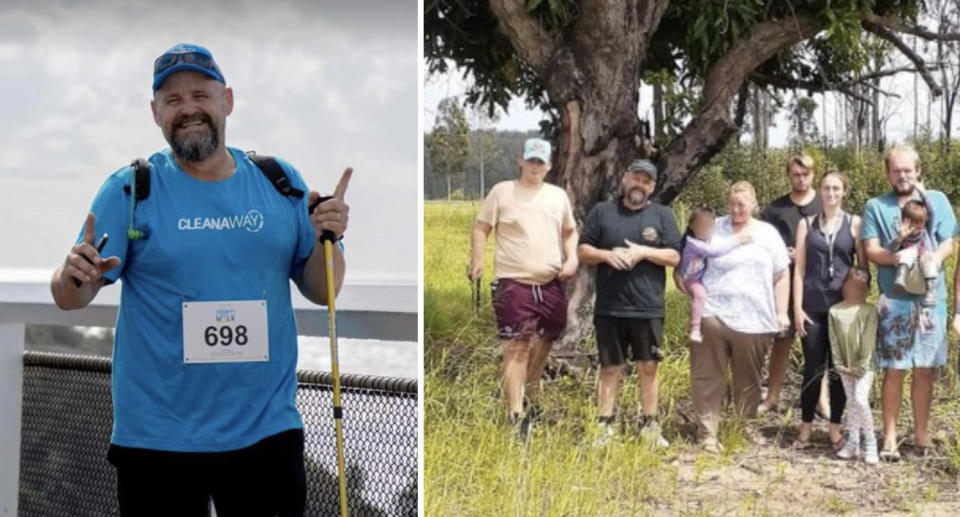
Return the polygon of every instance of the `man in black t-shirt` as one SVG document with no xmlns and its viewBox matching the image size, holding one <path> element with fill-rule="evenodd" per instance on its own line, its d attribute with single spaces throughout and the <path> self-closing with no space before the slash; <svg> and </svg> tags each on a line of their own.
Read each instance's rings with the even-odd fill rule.
<svg viewBox="0 0 960 517">
<path fill-rule="evenodd" d="M 661 348 L 663 332 L 665 267 L 676 267 L 680 259 L 678 251 L 681 238 L 671 209 L 648 200 L 656 185 L 657 169 L 649 160 L 635 160 L 623 174 L 621 197 L 615 201 L 600 202 L 593 207 L 585 220 L 578 249 L 579 260 L 584 264 L 596 265 L 595 329 L 601 367 L 598 394 L 598 422 L 601 428 L 600 441 L 606 443 L 613 435 L 614 412 L 621 377 L 626 367 L 628 353 L 635 362 L 641 391 L 641 436 L 659 446 L 667 447 L 657 420 L 658 393 L 657 366 L 662 357 Z"/>
<path fill-rule="evenodd" d="M 808 154 L 798 154 L 790 157 L 786 166 L 786 172 L 791 188 L 791 192 L 771 202 L 763 212 L 763 220 L 773 225 L 781 235 L 787 248 L 790 261 L 790 279 L 792 282 L 795 248 L 796 230 L 800 220 L 806 217 L 815 215 L 821 211 L 821 202 L 813 186 L 814 173 L 813 169 L 814 165 L 813 159 Z M 767 395 L 757 410 L 761 413 L 776 409 L 779 405 L 780 392 L 789 357 L 790 349 L 795 340 L 794 325 L 792 320 L 787 330 L 776 335 L 769 363 L 769 378 Z M 793 297 L 791 287 L 788 314 L 792 319 L 793 313 Z"/>
</svg>

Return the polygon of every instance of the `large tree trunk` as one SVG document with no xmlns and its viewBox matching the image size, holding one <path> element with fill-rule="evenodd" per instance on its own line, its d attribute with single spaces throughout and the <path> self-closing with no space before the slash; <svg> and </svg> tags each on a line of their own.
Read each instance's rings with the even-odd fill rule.
<svg viewBox="0 0 960 517">
<path fill-rule="evenodd" d="M 564 188 L 570 197 L 576 219 L 580 224 L 593 204 L 616 195 L 623 170 L 640 154 L 640 124 L 637 108 L 642 64 L 649 43 L 669 2 L 665 1 L 612 0 L 579 3 L 577 20 L 560 34 L 548 33 L 527 11 L 523 0 L 491 0 L 490 4 L 501 32 L 511 40 L 517 53 L 539 77 L 554 111 L 559 115 L 555 163 L 549 179 Z M 679 136 L 668 145 L 657 161 L 661 176 L 657 195 L 660 201 L 668 204 L 709 159 L 719 152 L 738 128 L 729 120 L 731 101 L 750 72 L 781 50 L 816 33 L 813 19 L 800 18 L 759 24 L 747 39 L 737 44 L 713 66 L 705 84 L 699 112 Z M 567 333 L 554 347 L 554 356 L 577 355 L 581 343 L 592 333 L 593 287 L 593 267 L 582 267 L 567 287 L 569 302 Z"/>
</svg>

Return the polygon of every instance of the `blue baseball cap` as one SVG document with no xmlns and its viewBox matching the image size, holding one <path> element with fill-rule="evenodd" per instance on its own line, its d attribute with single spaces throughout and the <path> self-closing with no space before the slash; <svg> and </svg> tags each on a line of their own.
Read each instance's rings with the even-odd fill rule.
<svg viewBox="0 0 960 517">
<path fill-rule="evenodd" d="M 551 144 L 543 139 L 535 138 L 526 139 L 524 146 L 523 159 L 525 160 L 538 159 L 545 163 L 550 163 L 551 151 Z"/>
<path fill-rule="evenodd" d="M 190 70 L 200 72 L 225 84 L 225 80 L 210 51 L 204 47 L 197 45 L 185 43 L 181 43 L 170 48 L 155 60 L 154 67 L 153 93 L 157 91 L 167 77 L 179 71 Z"/>
</svg>

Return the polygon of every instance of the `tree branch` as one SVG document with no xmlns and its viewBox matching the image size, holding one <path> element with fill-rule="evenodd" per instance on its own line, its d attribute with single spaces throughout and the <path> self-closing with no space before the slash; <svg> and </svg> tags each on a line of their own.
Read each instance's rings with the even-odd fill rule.
<svg viewBox="0 0 960 517">
<path fill-rule="evenodd" d="M 537 20 L 527 11 L 524 0 L 490 0 L 490 8 L 497 20 L 499 29 L 511 42 L 518 55 L 532 68 L 540 74 L 545 70 L 554 51 L 557 43 L 555 38 L 541 26 Z"/>
<path fill-rule="evenodd" d="M 641 27 L 646 27 L 646 31 L 640 31 L 641 55 L 646 55 L 646 51 L 652 38 L 658 29 L 662 19 L 669 6 L 670 2 L 662 1 L 651 1 L 638 2 L 637 9 Z"/>
<path fill-rule="evenodd" d="M 676 138 L 665 148 L 658 161 L 658 169 L 663 171 L 664 179 L 660 183 L 662 190 L 656 194 L 657 200 L 663 203 L 671 202 L 704 165 L 724 147 L 732 136 L 737 133 L 737 127 L 730 119 L 730 108 L 733 98 L 754 70 L 782 50 L 810 38 L 820 31 L 821 27 L 813 17 L 800 16 L 777 20 L 770 20 L 758 23 L 747 36 L 733 46 L 713 64 L 707 74 L 699 112 Z"/>
<path fill-rule="evenodd" d="M 915 66 L 918 72 L 930 88 L 932 96 L 936 97 L 942 95 L 942 89 L 927 69 L 927 67 L 922 58 L 918 55 L 896 34 L 887 27 L 871 20 L 865 17 L 861 22 L 864 29 L 875 34 L 881 38 L 887 40 L 900 50 Z"/>
<path fill-rule="evenodd" d="M 734 118 L 734 123 L 738 128 L 742 128 L 743 126 L 747 109 L 747 104 L 749 97 L 749 90 L 747 82 L 744 82 L 739 90 L 736 108 Z"/>
<path fill-rule="evenodd" d="M 729 101 L 750 73 L 781 50 L 811 37 L 819 31 L 820 27 L 812 17 L 802 16 L 788 19 L 761 22 L 754 27 L 749 36 L 732 47 L 712 65 L 706 77 L 701 106 L 701 110 L 709 110 L 716 102 L 729 107 Z"/>
<path fill-rule="evenodd" d="M 930 31 L 921 25 L 907 25 L 897 18 L 881 17 L 867 10 L 861 15 L 864 21 L 885 27 L 893 31 L 910 34 L 929 41 L 960 41 L 960 33 L 940 33 Z"/>
<path fill-rule="evenodd" d="M 849 87 L 861 85 L 876 89 L 887 96 L 899 97 L 898 95 L 878 89 L 868 82 L 874 79 L 895 75 L 899 73 L 916 72 L 916 68 L 908 67 L 902 67 L 893 69 L 872 72 L 851 80 L 835 83 L 825 83 L 823 79 L 811 80 L 802 80 L 766 74 L 759 72 L 752 72 L 749 76 L 750 81 L 760 85 L 767 85 L 783 89 L 800 89 L 819 92 L 836 91 L 849 94 Z M 863 100 L 859 95 L 849 95 L 855 98 Z"/>
</svg>

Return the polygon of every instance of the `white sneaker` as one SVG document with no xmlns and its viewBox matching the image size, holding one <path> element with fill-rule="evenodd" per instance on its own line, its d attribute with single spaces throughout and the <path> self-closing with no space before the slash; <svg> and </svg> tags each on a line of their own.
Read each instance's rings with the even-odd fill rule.
<svg viewBox="0 0 960 517">
<path fill-rule="evenodd" d="M 702 439 L 701 444 L 703 448 L 703 451 L 709 454 L 721 454 L 724 450 L 724 448 L 715 437 L 707 437 Z"/>
<path fill-rule="evenodd" d="M 879 459 L 876 440 L 875 440 L 865 442 L 864 447 L 864 460 L 866 464 L 871 465 L 875 465 L 879 463 Z"/>
<path fill-rule="evenodd" d="M 669 443 L 662 435 L 660 425 L 656 420 L 650 422 L 641 429 L 640 433 L 641 439 L 654 445 L 659 448 L 665 448 L 669 447 Z"/>
<path fill-rule="evenodd" d="M 836 454 L 837 458 L 845 460 L 855 459 L 859 457 L 860 449 L 858 440 L 854 440 L 848 437 L 844 445 Z M 874 445 L 874 451 L 876 451 L 875 443 Z"/>
<path fill-rule="evenodd" d="M 596 437 L 593 443 L 594 447 L 601 448 L 609 445 L 616 439 L 616 433 L 614 424 L 598 424 L 598 428 Z"/>
<path fill-rule="evenodd" d="M 694 343 L 702 343 L 702 341 L 703 337 L 701 332 L 698 328 L 697 330 L 692 330 L 689 336 L 689 340 Z"/>
</svg>

